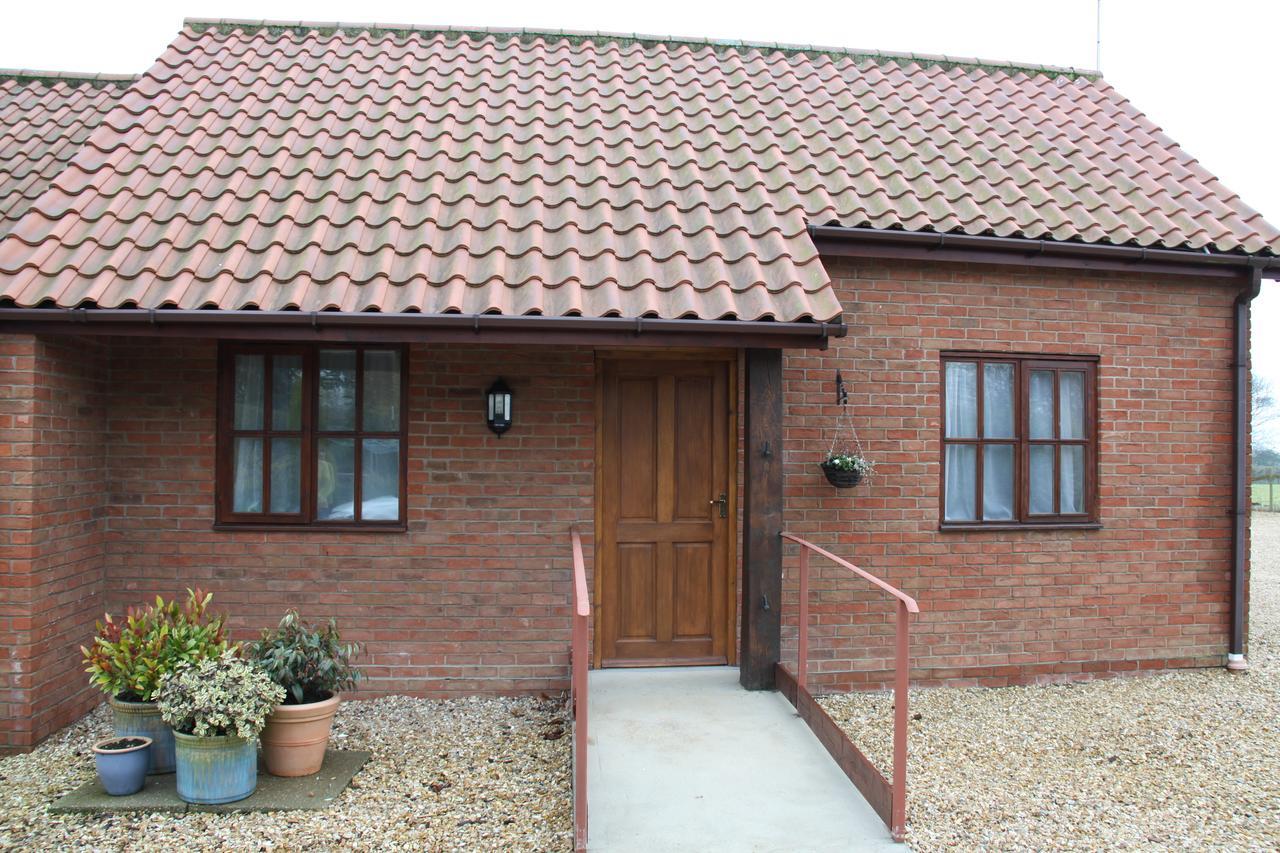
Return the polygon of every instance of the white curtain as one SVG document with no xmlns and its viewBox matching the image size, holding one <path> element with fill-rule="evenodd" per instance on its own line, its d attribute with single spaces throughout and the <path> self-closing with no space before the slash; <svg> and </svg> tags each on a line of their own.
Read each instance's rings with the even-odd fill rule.
<svg viewBox="0 0 1280 853">
<path fill-rule="evenodd" d="M 976 446 L 967 444 L 954 444 L 946 446 L 945 461 L 945 519 L 953 521 L 976 521 Z"/>
<path fill-rule="evenodd" d="M 1032 514 L 1053 514 L 1054 445 L 1035 445 L 1030 448 L 1029 493 L 1029 509 Z"/>
<path fill-rule="evenodd" d="M 1013 501 L 1014 485 L 1013 481 L 1014 449 L 1012 445 L 987 444 L 983 451 L 983 520 L 1011 520 L 1013 516 Z"/>
<path fill-rule="evenodd" d="M 1079 372 L 1064 372 L 1059 372 L 1059 385 L 1060 403 L 1059 407 L 1060 423 L 1060 437 L 1066 439 L 1080 439 L 1084 437 L 1084 374 Z"/>
<path fill-rule="evenodd" d="M 1081 446 L 1061 446 L 1060 475 L 1060 513 L 1083 513 L 1083 493 L 1084 451 Z"/>
<path fill-rule="evenodd" d="M 1051 439 L 1055 437 L 1053 419 L 1054 405 L 1053 401 L 1054 375 L 1052 371 L 1042 370 L 1035 370 L 1031 372 L 1029 403 L 1030 439 Z"/>
<path fill-rule="evenodd" d="M 972 362 L 948 362 L 946 366 L 946 414 L 945 435 L 950 438 L 977 438 L 977 364 Z"/>
<path fill-rule="evenodd" d="M 984 432 L 986 438 L 1013 438 L 1015 434 L 1014 429 L 1014 365 L 1007 363 L 988 363 L 984 365 L 983 390 Z"/>
<path fill-rule="evenodd" d="M 256 513 L 262 511 L 263 446 L 261 438 L 242 438 L 235 438 L 234 449 L 234 462 L 233 511 L 240 513 Z"/>
</svg>

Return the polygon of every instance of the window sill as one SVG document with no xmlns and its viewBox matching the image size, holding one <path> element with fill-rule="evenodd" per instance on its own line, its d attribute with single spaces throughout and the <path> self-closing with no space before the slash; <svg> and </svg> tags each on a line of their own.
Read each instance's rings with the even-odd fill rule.
<svg viewBox="0 0 1280 853">
<path fill-rule="evenodd" d="M 1043 531 L 1047 530 L 1054 531 L 1080 530 L 1089 531 L 1103 529 L 1103 524 L 1099 522 L 1048 522 L 1044 523 L 1001 523 L 979 524 L 945 523 L 940 524 L 938 528 L 940 532 L 1010 532 Z"/>
<path fill-rule="evenodd" d="M 329 533 L 351 533 L 374 534 L 407 533 L 407 525 L 402 523 L 390 524 L 283 524 L 261 523 L 235 523 L 217 522 L 212 525 L 213 530 L 223 532 L 290 532 L 306 534 Z"/>
</svg>

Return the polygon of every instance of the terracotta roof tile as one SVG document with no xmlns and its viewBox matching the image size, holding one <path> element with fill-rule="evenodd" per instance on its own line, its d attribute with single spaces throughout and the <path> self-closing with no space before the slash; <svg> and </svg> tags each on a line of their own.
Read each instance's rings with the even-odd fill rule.
<svg viewBox="0 0 1280 853">
<path fill-rule="evenodd" d="M 103 117 L 118 101 L 125 88 L 138 78 L 109 75 L 76 75 L 59 72 L 0 69 L 0 236 L 5 235 L 65 167 Z"/>
<path fill-rule="evenodd" d="M 0 295 L 19 305 L 393 311 L 828 320 L 842 310 L 806 229 L 810 223 L 942 231 L 1229 252 L 1272 253 L 1280 236 L 1100 78 L 1066 69 L 973 65 L 969 60 L 612 36 L 190 22 L 148 73 L 135 84 L 0 247 Z"/>
</svg>

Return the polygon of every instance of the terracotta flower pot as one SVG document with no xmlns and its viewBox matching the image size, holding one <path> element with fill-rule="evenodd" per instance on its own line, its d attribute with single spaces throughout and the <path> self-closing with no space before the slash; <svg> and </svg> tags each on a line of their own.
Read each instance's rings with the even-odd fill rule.
<svg viewBox="0 0 1280 853">
<path fill-rule="evenodd" d="M 341 700 L 340 695 L 336 694 L 327 699 L 313 703 L 277 706 L 268 719 L 267 724 L 260 736 L 263 758 L 268 772 L 274 776 L 295 777 L 318 773 L 323 761 L 333 721 Z"/>
</svg>

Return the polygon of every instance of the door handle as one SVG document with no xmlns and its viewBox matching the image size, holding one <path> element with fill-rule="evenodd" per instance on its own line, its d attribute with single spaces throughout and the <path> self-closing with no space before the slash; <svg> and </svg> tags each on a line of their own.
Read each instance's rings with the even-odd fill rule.
<svg viewBox="0 0 1280 853">
<path fill-rule="evenodd" d="M 727 518 L 727 494 L 723 491 L 718 498 L 710 499 L 709 504 L 719 504 L 719 516 L 722 518 Z"/>
</svg>

